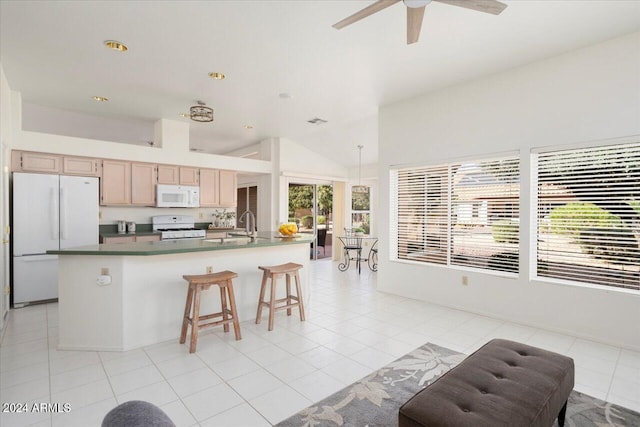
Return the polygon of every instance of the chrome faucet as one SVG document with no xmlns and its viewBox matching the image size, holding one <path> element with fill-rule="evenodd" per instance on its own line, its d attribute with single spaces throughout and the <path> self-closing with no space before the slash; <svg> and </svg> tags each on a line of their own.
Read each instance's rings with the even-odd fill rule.
<svg viewBox="0 0 640 427">
<path fill-rule="evenodd" d="M 254 215 L 252 211 L 248 210 L 247 210 L 240 216 L 239 221 L 245 223 L 245 228 L 247 236 L 255 237 L 256 221 L 255 215 Z M 248 215 L 248 217 L 245 221 L 244 217 Z"/>
</svg>

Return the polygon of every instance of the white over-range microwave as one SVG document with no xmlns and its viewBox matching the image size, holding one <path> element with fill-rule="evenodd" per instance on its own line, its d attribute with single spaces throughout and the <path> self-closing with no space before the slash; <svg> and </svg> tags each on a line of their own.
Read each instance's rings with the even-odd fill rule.
<svg viewBox="0 0 640 427">
<path fill-rule="evenodd" d="M 193 186 L 161 185 L 157 185 L 156 207 L 200 207 L 199 192 L 199 187 Z"/>
</svg>

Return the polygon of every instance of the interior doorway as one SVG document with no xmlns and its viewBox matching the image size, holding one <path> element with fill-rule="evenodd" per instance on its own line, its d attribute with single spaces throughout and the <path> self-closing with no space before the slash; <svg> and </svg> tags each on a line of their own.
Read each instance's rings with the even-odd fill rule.
<svg viewBox="0 0 640 427">
<path fill-rule="evenodd" d="M 333 228 L 333 185 L 329 183 L 300 183 L 290 182 L 288 190 L 288 212 L 289 222 L 295 222 L 298 226 L 299 233 L 313 234 L 313 242 L 310 246 L 310 259 L 332 258 Z"/>
<path fill-rule="evenodd" d="M 236 228 L 244 228 L 245 224 L 244 221 L 240 221 L 240 215 L 246 211 L 250 211 L 254 214 L 255 218 L 258 218 L 257 187 L 258 186 L 247 186 L 245 187 L 237 187 L 237 205 L 236 224 Z M 257 224 L 253 224 L 257 228 Z"/>
</svg>

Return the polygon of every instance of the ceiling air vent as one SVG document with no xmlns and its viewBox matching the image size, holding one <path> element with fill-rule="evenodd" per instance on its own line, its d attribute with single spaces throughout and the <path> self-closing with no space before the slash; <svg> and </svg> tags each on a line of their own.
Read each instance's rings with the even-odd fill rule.
<svg viewBox="0 0 640 427">
<path fill-rule="evenodd" d="M 328 122 L 327 121 L 327 120 L 322 119 L 317 117 L 314 118 L 307 121 L 308 123 L 316 125 L 320 125 Z"/>
</svg>

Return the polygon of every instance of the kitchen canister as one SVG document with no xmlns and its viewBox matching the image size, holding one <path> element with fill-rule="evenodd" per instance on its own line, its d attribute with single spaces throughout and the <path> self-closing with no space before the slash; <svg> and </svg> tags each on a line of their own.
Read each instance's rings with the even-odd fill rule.
<svg viewBox="0 0 640 427">
<path fill-rule="evenodd" d="M 118 234 L 126 234 L 126 223 L 124 220 L 120 220 L 117 222 L 118 228 L 117 226 Z"/>
<path fill-rule="evenodd" d="M 132 234 L 136 232 L 136 223 L 131 221 L 126 223 L 127 227 L 127 230 L 129 234 Z"/>
</svg>

